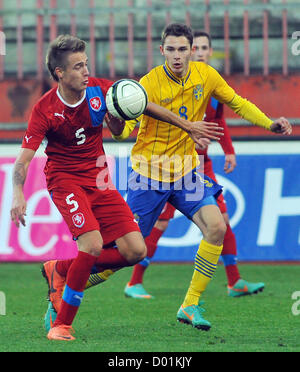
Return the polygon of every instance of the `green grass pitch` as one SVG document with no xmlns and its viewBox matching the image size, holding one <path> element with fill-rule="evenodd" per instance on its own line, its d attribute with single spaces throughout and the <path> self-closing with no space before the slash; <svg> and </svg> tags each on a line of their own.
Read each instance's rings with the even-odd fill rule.
<svg viewBox="0 0 300 372">
<path fill-rule="evenodd" d="M 106 282 L 86 291 L 85 297 L 74 323 L 76 341 L 70 342 L 48 341 L 43 326 L 43 318 L 47 305 L 46 298 L 47 286 L 40 273 L 41 264 L 23 264 L 1 263 L 0 268 L 0 291 L 4 293 L 6 298 L 6 315 L 0 315 L 0 352 L 61 351 L 136 352 L 204 352 L 209 351 L 248 352 L 285 352 L 300 351 L 300 340 L 299 335 L 300 315 L 293 315 L 292 308 L 296 301 L 292 297 L 293 292 L 300 291 L 300 265 L 266 265 L 240 264 L 240 270 L 243 277 L 250 281 L 264 281 L 266 285 L 265 291 L 256 295 L 237 298 L 229 298 L 226 293 L 226 280 L 223 266 L 219 265 L 214 276 L 203 297 L 206 311 L 204 315 L 213 325 L 209 332 L 200 331 L 190 326 L 176 322 L 176 313 L 183 299 L 190 281 L 193 269 L 193 264 L 152 264 L 146 273 L 144 284 L 146 289 L 155 296 L 155 300 L 137 300 L 125 298 L 123 292 L 125 285 L 131 274 L 131 268 L 126 268 L 118 272 Z"/>
</svg>

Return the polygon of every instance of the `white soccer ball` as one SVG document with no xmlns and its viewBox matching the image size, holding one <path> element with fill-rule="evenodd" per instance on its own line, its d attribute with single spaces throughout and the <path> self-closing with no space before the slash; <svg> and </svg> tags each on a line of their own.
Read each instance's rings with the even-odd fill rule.
<svg viewBox="0 0 300 372">
<path fill-rule="evenodd" d="M 114 116 L 122 120 L 127 120 L 134 119 L 140 116 L 144 111 L 147 105 L 148 101 L 147 93 L 143 87 L 137 81 L 129 79 L 122 79 L 115 82 L 109 89 L 106 96 L 106 105 L 109 112 Z"/>
</svg>

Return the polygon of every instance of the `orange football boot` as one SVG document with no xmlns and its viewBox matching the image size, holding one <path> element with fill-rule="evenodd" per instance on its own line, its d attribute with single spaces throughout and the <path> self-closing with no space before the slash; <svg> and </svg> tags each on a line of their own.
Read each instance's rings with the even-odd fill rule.
<svg viewBox="0 0 300 372">
<path fill-rule="evenodd" d="M 74 333 L 74 329 L 70 326 L 61 324 L 50 329 L 47 335 L 47 338 L 50 340 L 70 341 L 76 340 L 74 339 L 76 338 L 72 336 L 71 333 Z"/>
<path fill-rule="evenodd" d="M 57 260 L 52 260 L 44 263 L 43 266 L 42 270 L 42 274 L 45 278 L 48 284 L 49 289 L 48 292 L 48 297 L 52 304 L 57 314 L 59 310 L 61 305 L 62 297 L 63 292 L 66 281 L 66 278 L 60 275 L 56 270 L 56 264 Z"/>
</svg>

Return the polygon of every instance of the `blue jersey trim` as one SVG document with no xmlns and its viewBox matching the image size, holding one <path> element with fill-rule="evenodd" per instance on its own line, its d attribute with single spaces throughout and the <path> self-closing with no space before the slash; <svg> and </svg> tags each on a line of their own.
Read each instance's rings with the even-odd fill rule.
<svg viewBox="0 0 300 372">
<path fill-rule="evenodd" d="M 169 78 L 175 82 L 180 85 L 183 85 L 180 81 L 176 80 L 168 71 L 165 65 L 163 67 L 166 74 Z"/>
<path fill-rule="evenodd" d="M 213 97 L 211 97 L 211 105 L 216 111 L 219 103 L 219 101 Z"/>
<path fill-rule="evenodd" d="M 97 127 L 101 125 L 103 122 L 104 117 L 107 111 L 107 109 L 104 96 L 100 86 L 93 86 L 91 87 L 87 87 L 86 92 L 86 98 L 88 105 L 91 119 L 93 127 Z M 94 97 L 99 103 L 99 108 L 96 108 L 92 106 L 92 102 L 91 101 Z"/>
<path fill-rule="evenodd" d="M 163 68 L 168 77 L 178 84 L 182 86 L 184 86 L 184 85 L 188 80 L 191 74 L 191 71 L 189 71 L 189 72 L 184 82 L 185 83 L 183 83 L 179 78 L 178 80 L 170 74 L 166 66 L 164 65 L 163 64 Z"/>
</svg>

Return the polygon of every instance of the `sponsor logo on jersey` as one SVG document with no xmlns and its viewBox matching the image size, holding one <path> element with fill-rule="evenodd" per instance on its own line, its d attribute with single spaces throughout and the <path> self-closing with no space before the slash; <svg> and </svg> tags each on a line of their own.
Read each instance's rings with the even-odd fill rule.
<svg viewBox="0 0 300 372">
<path fill-rule="evenodd" d="M 76 214 L 72 216 L 73 224 L 76 226 L 74 227 L 80 228 L 84 225 L 85 221 L 85 219 L 83 213 L 79 212 L 81 213 L 76 213 Z"/>
<path fill-rule="evenodd" d="M 102 104 L 101 100 L 99 96 L 95 96 L 95 97 L 90 98 L 89 102 L 91 107 L 93 110 L 98 112 L 101 108 Z"/>
<path fill-rule="evenodd" d="M 29 141 L 32 137 L 33 136 L 28 137 L 26 134 L 25 137 L 24 137 L 27 143 L 29 143 Z"/>
<path fill-rule="evenodd" d="M 54 116 L 59 117 L 63 117 L 61 118 L 65 119 L 64 115 L 64 111 L 61 112 L 63 113 L 59 113 L 55 112 L 54 115 Z"/>
</svg>

